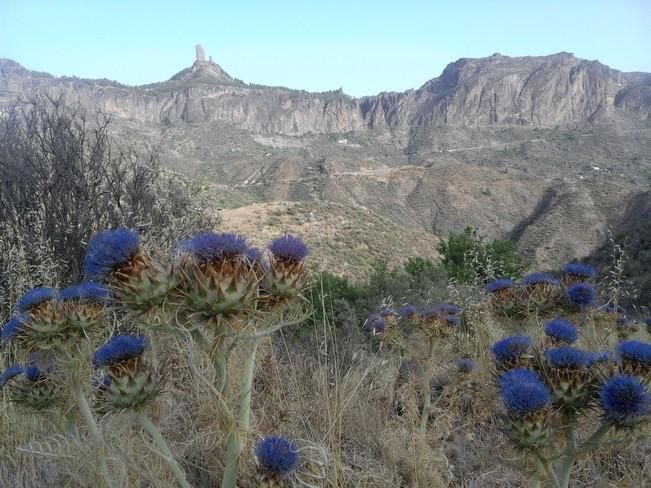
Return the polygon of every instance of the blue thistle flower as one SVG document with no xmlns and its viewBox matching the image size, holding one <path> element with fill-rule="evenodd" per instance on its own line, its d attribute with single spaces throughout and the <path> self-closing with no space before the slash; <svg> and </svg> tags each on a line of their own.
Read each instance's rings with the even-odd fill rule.
<svg viewBox="0 0 651 488">
<path fill-rule="evenodd" d="M 296 444 L 281 436 L 270 436 L 261 440 L 257 445 L 255 449 L 255 454 L 259 465 L 261 469 L 265 474 L 280 478 L 284 478 L 296 469 L 299 463 L 299 453 Z"/>
<path fill-rule="evenodd" d="M 602 363 L 611 362 L 615 362 L 616 358 L 614 354 L 610 351 L 597 351 L 590 355 L 589 365 L 592 365 Z"/>
<path fill-rule="evenodd" d="M 179 246 L 181 250 L 189 253 L 199 260 L 204 262 L 221 261 L 227 259 L 233 259 L 239 256 L 245 255 L 250 249 L 247 244 L 245 237 L 241 235 L 232 233 L 221 233 L 208 232 L 201 233 L 188 240 L 182 242 Z"/>
<path fill-rule="evenodd" d="M 28 381 L 35 382 L 41 379 L 45 376 L 44 372 L 39 369 L 37 365 L 29 365 L 24 371 L 25 376 Z"/>
<path fill-rule="evenodd" d="M 437 306 L 437 307 L 442 314 L 449 315 L 455 315 L 461 312 L 461 308 L 458 305 L 450 303 L 442 303 Z"/>
<path fill-rule="evenodd" d="M 383 318 L 378 314 L 375 313 L 370 315 L 367 319 L 368 325 L 372 328 L 374 333 L 384 332 L 386 328 L 386 324 Z"/>
<path fill-rule="evenodd" d="M 250 262 L 255 263 L 262 263 L 263 259 L 263 255 L 260 249 L 259 249 L 255 247 L 250 247 L 245 251 L 245 256 Z"/>
<path fill-rule="evenodd" d="M 539 379 L 528 373 L 521 372 L 519 373 L 507 372 L 500 377 L 499 384 L 501 397 L 509 413 L 517 417 L 523 417 L 534 413 L 548 406 L 551 401 L 551 393 L 548 387 Z"/>
<path fill-rule="evenodd" d="M 554 368 L 563 369 L 578 369 L 586 367 L 591 364 L 592 356 L 590 353 L 570 346 L 562 346 L 557 348 L 549 349 L 545 352 L 545 356 L 550 365 Z"/>
<path fill-rule="evenodd" d="M 269 244 L 269 249 L 275 258 L 286 261 L 302 261 L 309 253 L 309 247 L 299 238 L 289 234 L 275 239 Z"/>
<path fill-rule="evenodd" d="M 578 332 L 576 326 L 569 321 L 561 318 L 557 318 L 547 323 L 544 329 L 545 334 L 554 340 L 560 342 L 564 342 L 570 344 L 574 343 L 578 338 Z"/>
<path fill-rule="evenodd" d="M 644 385 L 641 380 L 634 376 L 628 375 L 617 375 L 607 381 L 602 387 L 599 398 L 599 403 L 604 412 L 604 420 L 613 424 L 624 427 L 633 425 L 639 418 L 650 413 L 651 399 Z"/>
<path fill-rule="evenodd" d="M 24 315 L 19 315 L 9 320 L 3 327 L 0 333 L 0 338 L 2 342 L 8 342 L 21 333 L 24 324 L 27 319 Z"/>
<path fill-rule="evenodd" d="M 407 304 L 400 308 L 399 313 L 400 316 L 409 318 L 410 317 L 415 317 L 418 313 L 418 311 L 416 306 L 412 304 Z"/>
<path fill-rule="evenodd" d="M 450 325 L 457 327 L 461 324 L 461 320 L 458 316 L 454 315 L 445 315 L 444 320 Z"/>
<path fill-rule="evenodd" d="M 95 279 L 102 280 L 119 268 L 128 264 L 131 259 L 138 253 L 140 245 L 140 238 L 137 231 L 124 228 L 118 228 L 101 232 L 97 234 L 90 240 L 84 261 L 84 273 L 87 278 L 92 280 Z"/>
<path fill-rule="evenodd" d="M 515 369 L 507 370 L 499 376 L 497 381 L 499 386 L 501 387 L 503 383 L 516 382 L 514 383 L 523 382 L 540 381 L 539 375 L 534 371 L 530 369 L 524 368 L 517 368 Z"/>
<path fill-rule="evenodd" d="M 85 282 L 65 288 L 60 294 L 59 299 L 62 301 L 76 300 L 94 303 L 106 303 L 110 296 L 110 291 L 102 284 L 91 282 Z"/>
<path fill-rule="evenodd" d="M 560 285 L 560 281 L 558 279 L 547 273 L 539 272 L 534 272 L 523 277 L 521 281 L 522 285 L 529 286 L 540 284 L 546 284 L 555 286 Z"/>
<path fill-rule="evenodd" d="M 9 367 L 0 375 L 0 389 L 4 388 L 4 387 L 10 380 L 24 372 L 23 369 L 20 365 L 13 365 Z"/>
<path fill-rule="evenodd" d="M 622 359 L 643 365 L 647 367 L 651 367 L 651 344 L 635 340 L 628 340 L 618 343 L 617 351 Z"/>
<path fill-rule="evenodd" d="M 531 338 L 527 336 L 510 336 L 499 341 L 494 344 L 491 349 L 498 363 L 507 363 L 515 361 L 528 352 L 532 346 Z"/>
<path fill-rule="evenodd" d="M 587 279 L 593 278 L 596 276 L 596 272 L 594 268 L 590 265 L 585 263 L 579 262 L 572 262 L 566 264 L 563 268 L 563 273 Z"/>
<path fill-rule="evenodd" d="M 56 300 L 58 295 L 57 291 L 53 288 L 41 287 L 37 287 L 25 293 L 18 301 L 16 305 L 17 312 L 26 313 L 31 309 L 41 304 L 50 300 Z"/>
<path fill-rule="evenodd" d="M 485 291 L 489 293 L 495 293 L 502 290 L 511 288 L 515 286 L 514 280 L 507 278 L 499 278 L 485 285 Z"/>
<path fill-rule="evenodd" d="M 594 287 L 586 283 L 574 283 L 568 288 L 566 293 L 567 297 L 572 304 L 581 308 L 589 308 L 593 306 L 597 303 L 597 292 Z"/>
<path fill-rule="evenodd" d="M 122 335 L 116 335 L 98 349 L 93 356 L 92 363 L 95 367 L 99 367 L 111 365 L 119 363 L 123 361 L 138 357 L 142 355 L 146 347 L 147 343 L 144 336 Z"/>
<path fill-rule="evenodd" d="M 385 318 L 390 317 L 395 315 L 395 311 L 394 313 L 391 309 L 384 307 L 379 311 L 379 316 L 383 318 Z"/>
<path fill-rule="evenodd" d="M 459 358 L 455 360 L 455 365 L 460 372 L 464 373 L 468 373 L 475 369 L 477 363 L 471 359 L 467 358 Z"/>
</svg>

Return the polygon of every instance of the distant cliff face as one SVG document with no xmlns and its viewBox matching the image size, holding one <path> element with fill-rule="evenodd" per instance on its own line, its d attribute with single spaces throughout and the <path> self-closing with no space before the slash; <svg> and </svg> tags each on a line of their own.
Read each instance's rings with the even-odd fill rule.
<svg viewBox="0 0 651 488">
<path fill-rule="evenodd" d="M 233 77 L 198 49 L 196 62 L 164 82 L 132 88 L 112 81 L 56 77 L 27 70 L 11 60 L 0 60 L 0 107 L 40 90 L 114 115 L 115 136 L 131 144 L 157 144 L 163 161 L 174 170 L 221 184 L 242 201 L 310 200 L 335 202 L 370 209 L 399 224 L 443 235 L 471 224 L 487 236 L 512 237 L 537 266 L 554 267 L 568 259 L 590 253 L 602 244 L 610 224 L 628 216 L 624 214 L 632 194 L 647 194 L 651 173 L 651 74 L 619 72 L 597 62 L 578 59 L 565 52 L 551 56 L 512 58 L 499 55 L 478 59 L 460 59 L 418 89 L 354 99 L 339 91 L 317 93 L 247 84 Z"/>
<path fill-rule="evenodd" d="M 223 121 L 248 131 L 296 136 L 301 135 L 403 129 L 427 126 L 485 126 L 514 125 L 538 127 L 564 126 L 571 127 L 599 124 L 620 124 L 630 119 L 633 123 L 648 118 L 651 105 L 651 77 L 624 74 L 597 62 L 578 59 L 569 54 L 561 53 L 553 56 L 512 58 L 499 55 L 478 59 L 461 59 L 447 66 L 443 73 L 418 89 L 402 93 L 385 93 L 356 100 L 340 92 L 314 93 L 274 87 L 251 86 L 233 78 L 213 61 L 199 60 L 166 82 L 137 87 L 129 87 L 103 80 L 81 80 L 73 78 L 58 78 L 26 70 L 13 61 L 0 60 L 0 103 L 39 89 L 54 94 L 65 94 L 84 103 L 125 118 L 161 123 Z"/>
</svg>

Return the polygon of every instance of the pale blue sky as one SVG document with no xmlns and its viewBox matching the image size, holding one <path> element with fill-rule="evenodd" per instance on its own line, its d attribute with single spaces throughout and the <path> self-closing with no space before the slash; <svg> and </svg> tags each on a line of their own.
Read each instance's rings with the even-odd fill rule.
<svg viewBox="0 0 651 488">
<path fill-rule="evenodd" d="M 314 91 L 343 88 L 345 92 L 357 96 L 418 87 L 427 80 L 439 75 L 446 64 L 462 57 L 482 57 L 497 52 L 507 55 L 538 55 L 569 51 L 582 58 L 597 59 L 621 71 L 651 71 L 651 0 L 435 1 L 316 1 L 146 1 L 0 0 L 0 57 L 11 58 L 29 68 L 55 74 L 94 78 L 106 77 L 127 84 L 141 84 L 165 80 L 194 61 L 194 45 L 200 43 L 227 72 L 247 82 L 301 88 Z"/>
</svg>

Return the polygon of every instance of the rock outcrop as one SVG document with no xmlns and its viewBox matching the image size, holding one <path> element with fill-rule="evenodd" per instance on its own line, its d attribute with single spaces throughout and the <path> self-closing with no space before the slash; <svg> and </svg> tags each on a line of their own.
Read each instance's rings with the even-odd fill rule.
<svg viewBox="0 0 651 488">
<path fill-rule="evenodd" d="M 58 78 L 29 71 L 11 60 L 0 60 L 0 102 L 41 90 L 68 96 L 121 117 L 164 123 L 213 121 L 220 120 L 249 131 L 295 136 L 333 132 L 409 130 L 413 127 L 478 126 L 582 127 L 598 124 L 627 126 L 648 119 L 651 106 L 651 75 L 622 73 L 595 61 L 581 60 L 566 52 L 550 56 L 512 58 L 496 54 L 488 58 L 462 59 L 448 65 L 440 76 L 429 81 L 420 88 L 401 93 L 387 93 L 355 99 L 340 92 L 312 93 L 284 88 L 249 85 L 232 77 L 212 60 L 206 62 L 204 49 L 197 45 L 195 63 L 165 82 L 136 87 L 129 87 L 104 80 L 82 80 L 75 78 Z"/>
</svg>

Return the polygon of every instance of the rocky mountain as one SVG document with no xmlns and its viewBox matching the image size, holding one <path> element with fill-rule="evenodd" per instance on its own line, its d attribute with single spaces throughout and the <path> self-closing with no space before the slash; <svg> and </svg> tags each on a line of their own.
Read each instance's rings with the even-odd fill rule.
<svg viewBox="0 0 651 488">
<path fill-rule="evenodd" d="M 648 190 L 651 179 L 651 74 L 619 72 L 596 61 L 581 60 L 566 52 L 548 56 L 511 58 L 497 54 L 481 59 L 461 59 L 448 65 L 442 74 L 414 90 L 353 98 L 340 91 L 318 93 L 249 84 L 234 78 L 198 48 L 195 63 L 162 83 L 133 87 L 106 80 L 85 80 L 30 71 L 11 60 L 0 60 L 0 107 L 36 92 L 46 92 L 113 115 L 115 138 L 131 144 L 158 144 L 165 162 L 180 173 L 218 183 L 241 196 L 236 202 L 221 201 L 222 206 L 269 201 L 326 201 L 366 208 L 397 223 L 441 235 L 473 224 L 489 236 L 511 236 L 538 266 L 553 266 L 566 259 L 591 253 L 603 243 L 609 226 L 628 214 L 632 199 Z"/>
</svg>

